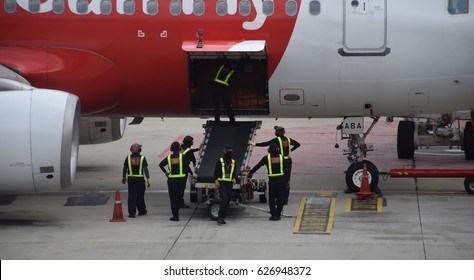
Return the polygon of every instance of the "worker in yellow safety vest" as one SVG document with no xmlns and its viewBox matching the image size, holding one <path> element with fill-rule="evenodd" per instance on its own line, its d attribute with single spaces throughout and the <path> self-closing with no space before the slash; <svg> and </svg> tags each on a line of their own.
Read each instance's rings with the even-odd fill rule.
<svg viewBox="0 0 474 280">
<path fill-rule="evenodd" d="M 172 153 L 166 157 L 159 163 L 159 167 L 167 177 L 167 181 L 172 217 L 170 217 L 170 221 L 179 221 L 179 210 L 185 187 L 188 173 L 195 176 L 189 167 L 189 161 L 187 157 L 180 152 L 180 143 L 175 141 L 171 144 L 170 149 Z M 167 165 L 168 170 L 164 169 Z"/>
<path fill-rule="evenodd" d="M 138 208 L 138 215 L 142 216 L 147 214 L 147 211 L 144 197 L 146 188 L 145 187 L 145 177 L 148 179 L 146 180 L 147 187 L 151 187 L 148 165 L 145 157 L 140 154 L 142 150 L 142 145 L 135 143 L 131 145 L 130 150 L 131 154 L 127 156 L 124 162 L 122 176 L 122 183 L 125 184 L 128 180 L 128 206 L 129 218 L 135 218 L 136 212 Z"/>
<path fill-rule="evenodd" d="M 289 163 L 280 152 L 278 146 L 274 143 L 270 143 L 268 150 L 268 155 L 264 156 L 255 167 L 248 172 L 248 178 L 251 178 L 254 173 L 261 167 L 266 164 L 269 180 L 268 184 L 269 186 L 269 207 L 271 216 L 268 220 L 277 221 L 281 219 L 281 213 L 283 209 L 286 196 L 286 190 L 289 186 Z"/>
<path fill-rule="evenodd" d="M 217 221 L 218 224 L 226 224 L 225 220 L 227 209 L 232 199 L 233 191 L 233 186 L 236 182 L 236 176 L 235 161 L 233 158 L 233 149 L 227 146 L 224 151 L 223 157 L 219 158 L 216 163 L 214 171 L 214 180 L 216 188 L 218 188 L 219 192 L 220 202 L 219 207 L 219 211 Z"/>
<path fill-rule="evenodd" d="M 220 65 L 220 66 L 213 80 L 212 85 L 213 112 L 216 123 L 217 122 L 220 122 L 220 105 L 221 99 L 226 111 L 229 119 L 231 123 L 235 122 L 234 114 L 231 103 L 230 90 L 230 84 L 229 82 L 234 73 L 234 67 L 228 63 L 224 63 Z"/>
</svg>

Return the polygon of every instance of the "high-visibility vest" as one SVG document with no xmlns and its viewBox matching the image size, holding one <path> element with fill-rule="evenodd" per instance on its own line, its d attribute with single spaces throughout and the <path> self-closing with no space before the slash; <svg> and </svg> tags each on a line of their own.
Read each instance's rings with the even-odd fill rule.
<svg viewBox="0 0 474 280">
<path fill-rule="evenodd" d="M 186 175 L 183 171 L 183 160 L 182 158 L 183 154 L 179 153 L 179 173 L 174 173 L 173 171 L 172 164 L 171 155 L 168 155 L 167 160 L 170 173 L 169 172 L 168 178 L 181 178 L 186 176 Z"/>
<path fill-rule="evenodd" d="M 222 79 L 219 77 L 224 67 L 222 64 L 218 71 L 214 80 L 215 82 L 220 83 L 224 85 L 229 86 L 229 85 L 228 81 L 231 76 L 234 72 L 234 70 L 231 70 L 224 79 Z"/>
<path fill-rule="evenodd" d="M 272 158 L 270 154 L 267 155 L 268 165 L 268 176 L 271 177 L 282 176 L 284 175 L 283 164 L 283 156 L 281 155 L 279 155 L 279 169 L 280 169 L 278 173 L 274 172 L 272 166 Z"/>
<path fill-rule="evenodd" d="M 190 148 L 186 148 L 183 152 L 182 154 L 186 155 L 188 151 L 192 150 Z"/>
<path fill-rule="evenodd" d="M 133 174 L 132 164 L 131 155 L 129 155 L 128 158 L 128 177 L 144 177 L 143 172 L 143 166 L 144 156 L 140 156 L 140 158 L 139 169 L 138 174 Z"/>
<path fill-rule="evenodd" d="M 287 153 L 287 155 L 285 155 L 283 147 L 283 142 L 281 138 L 283 137 L 278 136 L 277 138 L 279 142 L 280 154 L 286 159 L 290 158 L 289 157 Z M 289 154 L 291 143 L 291 141 L 289 137 L 285 137 L 288 142 L 288 152 Z"/>
<path fill-rule="evenodd" d="M 231 168 L 230 172 L 228 173 L 226 173 L 225 167 L 225 163 L 223 158 L 220 158 L 221 165 L 221 169 L 222 177 L 217 180 L 220 181 L 231 182 L 233 178 L 234 169 L 235 165 L 235 160 L 232 159 Z"/>
</svg>

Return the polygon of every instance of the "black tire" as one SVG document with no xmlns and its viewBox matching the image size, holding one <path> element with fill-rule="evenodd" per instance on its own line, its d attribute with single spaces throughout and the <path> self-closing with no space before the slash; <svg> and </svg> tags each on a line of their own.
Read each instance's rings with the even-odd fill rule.
<svg viewBox="0 0 474 280">
<path fill-rule="evenodd" d="M 346 182 L 349 192 L 359 192 L 362 180 L 363 170 L 363 162 L 358 163 L 354 163 L 350 165 L 346 172 Z M 378 189 L 379 176 L 379 172 L 376 166 L 372 162 L 368 161 L 364 161 L 366 165 L 369 181 L 371 191 L 374 191 Z"/>
<path fill-rule="evenodd" d="M 413 121 L 400 121 L 398 126 L 397 137 L 397 153 L 399 159 L 413 159 L 414 157 L 415 150 L 414 137 L 415 125 Z"/>
<path fill-rule="evenodd" d="M 214 201 L 209 204 L 207 209 L 208 213 L 208 217 L 209 216 L 211 220 L 216 221 L 218 217 L 219 209 L 220 208 L 219 201 Z"/>
<path fill-rule="evenodd" d="M 464 141 L 463 141 L 465 157 L 466 160 L 474 160 L 474 135 L 472 126 L 472 122 L 466 122 L 466 123 L 464 131 Z"/>
<path fill-rule="evenodd" d="M 474 194 L 474 178 L 467 178 L 464 180 L 464 184 L 466 192 L 470 194 Z"/>
</svg>

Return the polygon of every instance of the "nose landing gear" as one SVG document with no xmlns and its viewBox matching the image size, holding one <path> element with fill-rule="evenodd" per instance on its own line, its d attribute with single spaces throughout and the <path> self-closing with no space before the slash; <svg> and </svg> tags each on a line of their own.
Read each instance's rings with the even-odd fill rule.
<svg viewBox="0 0 474 280">
<path fill-rule="evenodd" d="M 373 145 L 365 143 L 365 139 L 378 121 L 380 117 L 372 117 L 372 123 L 366 132 L 364 132 L 364 117 L 345 117 L 342 123 L 336 128 L 341 131 L 342 139 L 348 139 L 348 149 L 343 149 L 343 154 L 346 155 L 351 164 L 346 171 L 346 178 L 347 192 L 359 192 L 361 187 L 364 162 L 366 165 L 370 188 L 374 192 L 380 192 L 378 188 L 379 172 L 376 166 L 371 162 L 364 159 L 368 151 L 374 151 Z"/>
</svg>

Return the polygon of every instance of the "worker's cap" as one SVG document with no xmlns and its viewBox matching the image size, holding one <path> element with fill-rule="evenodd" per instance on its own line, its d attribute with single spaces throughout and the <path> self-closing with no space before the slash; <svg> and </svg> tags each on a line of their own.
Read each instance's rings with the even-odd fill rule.
<svg viewBox="0 0 474 280">
<path fill-rule="evenodd" d="M 282 136 L 284 133 L 285 135 L 285 129 L 283 127 L 279 126 L 274 126 L 275 132 L 276 135 L 279 136 L 277 135 Z"/>
<path fill-rule="evenodd" d="M 142 145 L 138 144 L 139 143 L 135 143 L 130 146 L 130 150 L 131 152 L 135 152 L 140 153 L 142 150 Z"/>
<path fill-rule="evenodd" d="M 170 150 L 173 152 L 178 152 L 180 150 L 180 146 L 179 142 L 175 141 L 173 142 L 172 143 L 170 147 Z"/>
<path fill-rule="evenodd" d="M 194 138 L 188 135 L 186 136 L 185 136 L 183 140 L 183 144 L 188 145 L 192 144 L 192 143 L 194 139 Z"/>
</svg>

